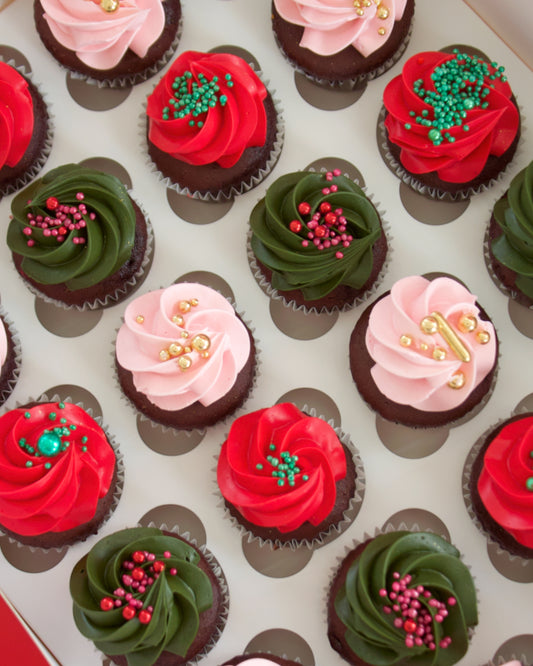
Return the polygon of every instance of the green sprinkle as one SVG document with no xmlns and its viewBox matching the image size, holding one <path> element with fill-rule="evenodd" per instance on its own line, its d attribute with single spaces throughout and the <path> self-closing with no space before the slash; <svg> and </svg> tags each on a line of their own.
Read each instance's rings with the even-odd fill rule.
<svg viewBox="0 0 533 666">
<path fill-rule="evenodd" d="M 56 412 L 50 412 L 48 416 L 49 420 L 55 420 L 57 416 Z"/>
<path fill-rule="evenodd" d="M 25 412 L 24 415 L 25 418 L 27 419 L 31 418 L 31 416 L 30 412 Z"/>
<path fill-rule="evenodd" d="M 58 406 L 60 409 L 64 409 L 65 408 L 65 404 L 64 402 L 60 402 L 59 401 Z"/>
<path fill-rule="evenodd" d="M 51 469 L 52 466 L 50 462 L 46 462 L 44 465 L 45 469 Z"/>
<path fill-rule="evenodd" d="M 67 419 L 65 418 L 61 418 L 60 421 L 60 423 L 64 424 L 67 423 Z"/>
<path fill-rule="evenodd" d="M 405 129 L 410 130 L 412 126 L 411 125 L 410 123 L 405 123 L 404 125 Z"/>
<path fill-rule="evenodd" d="M 87 450 L 87 446 L 82 446 L 81 448 L 82 452 L 87 452 L 88 448 Z"/>
<path fill-rule="evenodd" d="M 309 480 L 309 476 L 307 475 L 302 475 L 302 479 L 303 481 L 307 481 Z"/>
<path fill-rule="evenodd" d="M 263 464 L 259 463 L 256 464 L 256 469 L 261 470 L 263 469 Z"/>
<path fill-rule="evenodd" d="M 31 461 L 27 461 L 25 464 L 26 467 L 29 468 L 33 466 L 33 462 Z"/>
<path fill-rule="evenodd" d="M 82 436 L 81 441 L 82 443 L 86 443 L 88 441 L 88 437 L 86 436 Z"/>
<path fill-rule="evenodd" d="M 526 487 L 529 491 L 533 491 L 533 477 L 529 477 L 526 482 Z"/>
</svg>

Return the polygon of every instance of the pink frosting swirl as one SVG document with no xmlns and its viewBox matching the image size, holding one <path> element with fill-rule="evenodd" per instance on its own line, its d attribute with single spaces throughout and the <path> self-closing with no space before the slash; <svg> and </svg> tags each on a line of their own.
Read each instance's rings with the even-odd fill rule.
<svg viewBox="0 0 533 666">
<path fill-rule="evenodd" d="M 385 3 L 377 4 L 373 2 L 368 6 L 354 7 L 354 0 L 274 0 L 276 9 L 282 18 L 291 23 L 304 27 L 304 32 L 299 45 L 323 56 L 329 56 L 339 52 L 351 45 L 360 53 L 366 57 L 381 47 L 387 41 L 394 27 L 394 22 L 402 18 L 407 0 L 389 0 Z"/>
<path fill-rule="evenodd" d="M 232 306 L 221 294 L 206 286 L 194 283 L 180 283 L 161 290 L 150 292 L 132 301 L 128 306 L 116 342 L 116 357 L 119 365 L 132 373 L 135 388 L 159 408 L 169 411 L 180 410 L 198 401 L 204 406 L 208 406 L 228 393 L 250 354 L 250 338 L 246 327 L 236 315 Z"/>
<path fill-rule="evenodd" d="M 5 324 L 0 317 L 0 368 L 2 367 L 7 357 L 8 343 Z"/>
<path fill-rule="evenodd" d="M 106 12 L 99 5 L 98 0 L 40 0 L 44 11 L 44 16 L 55 39 L 64 47 L 76 52 L 77 57 L 88 66 L 100 70 L 107 70 L 116 66 L 129 48 L 140 58 L 144 57 L 150 47 L 160 36 L 164 28 L 165 18 L 162 0 L 120 0 L 119 7 L 115 12 Z"/>
<path fill-rule="evenodd" d="M 400 280 L 393 286 L 390 293 L 375 304 L 371 312 L 366 337 L 367 350 L 375 363 L 370 372 L 379 390 L 388 398 L 399 404 L 409 405 L 419 410 L 439 412 L 457 408 L 489 373 L 496 361 L 497 341 L 495 330 L 490 322 L 480 320 L 476 299 L 464 286 L 450 278 L 440 278 L 430 281 L 420 276 L 411 276 Z M 423 320 L 429 328 L 438 328 L 434 333 L 424 332 L 421 327 Z M 460 350 L 454 352 L 454 338 L 459 340 Z M 448 331 L 438 324 L 444 320 L 448 326 Z"/>
</svg>

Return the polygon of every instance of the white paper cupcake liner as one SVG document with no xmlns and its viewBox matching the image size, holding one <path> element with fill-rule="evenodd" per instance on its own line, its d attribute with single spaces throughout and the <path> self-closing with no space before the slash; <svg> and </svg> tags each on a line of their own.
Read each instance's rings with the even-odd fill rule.
<svg viewBox="0 0 533 666">
<path fill-rule="evenodd" d="M 216 478 L 217 474 L 218 454 L 214 457 L 216 462 L 213 473 L 215 486 L 214 494 L 218 501 L 218 506 L 235 529 L 239 531 L 241 536 L 246 538 L 249 544 L 255 541 L 262 547 L 271 545 L 275 548 L 288 548 L 293 551 L 302 548 L 316 550 L 343 533 L 355 520 L 363 503 L 366 486 L 364 467 L 359 451 L 352 441 L 349 435 L 340 428 L 335 426 L 333 419 L 328 419 L 324 416 L 318 415 L 314 408 L 304 405 L 301 411 L 311 416 L 320 418 L 333 428 L 340 442 L 350 451 L 355 470 L 355 486 L 354 495 L 350 500 L 348 506 L 343 513 L 343 517 L 338 523 L 330 525 L 328 529 L 318 534 L 311 539 L 292 539 L 284 542 L 278 539 L 266 539 L 255 534 L 243 525 L 231 514 L 219 489 Z"/>
<path fill-rule="evenodd" d="M 227 192 L 220 191 L 215 194 L 193 190 L 182 186 L 163 174 L 152 161 L 148 152 L 146 102 L 144 102 L 142 111 L 139 121 L 139 130 L 141 149 L 146 156 L 146 163 L 151 173 L 155 174 L 163 185 L 179 194 L 198 200 L 210 202 L 222 202 L 230 200 L 249 191 L 261 183 L 272 171 L 280 156 L 284 140 L 284 121 L 281 109 L 281 103 L 275 96 L 275 91 L 269 89 L 269 80 L 265 79 L 262 71 L 254 68 L 253 63 L 248 63 L 265 86 L 272 100 L 276 115 L 276 134 L 271 152 L 264 168 L 260 169 L 247 180 L 231 186 L 231 190 Z"/>
<path fill-rule="evenodd" d="M 32 72 L 27 72 L 23 65 L 17 65 L 14 60 L 10 59 L 6 61 L 0 55 L 0 61 L 4 62 L 12 67 L 16 70 L 36 88 L 38 93 L 42 98 L 46 108 L 48 116 L 47 123 L 47 134 L 42 151 L 25 173 L 18 177 L 16 181 L 12 183 L 0 186 L 0 201 L 5 196 L 15 192 L 23 188 L 36 178 L 46 162 L 51 152 L 54 133 L 54 118 L 46 95 L 41 89 L 39 85 L 34 81 Z"/>
<path fill-rule="evenodd" d="M 18 276 L 28 290 L 37 298 L 47 303 L 66 310 L 82 312 L 90 310 L 98 310 L 110 307 L 120 302 L 130 295 L 135 289 L 138 283 L 149 269 L 153 258 L 154 246 L 154 235 L 152 225 L 144 206 L 135 199 L 131 191 L 127 191 L 132 201 L 139 206 L 146 224 L 147 237 L 145 254 L 139 268 L 128 280 L 124 281 L 123 285 L 104 297 L 99 297 L 91 301 L 87 301 L 80 305 L 72 304 L 68 304 L 60 300 L 51 297 L 43 293 L 33 285 L 25 280 L 17 271 Z"/>
<path fill-rule="evenodd" d="M 391 243 L 392 239 L 389 222 L 384 217 L 385 211 L 380 208 L 381 204 L 373 201 L 373 195 L 369 193 L 366 186 L 361 188 L 376 210 L 380 218 L 382 228 L 387 244 L 387 252 L 384 262 L 378 275 L 372 285 L 364 292 L 342 306 L 324 306 L 318 307 L 313 305 L 299 304 L 285 296 L 283 292 L 274 288 L 264 275 L 252 250 L 251 241 L 254 232 L 249 228 L 247 234 L 246 249 L 249 266 L 254 278 L 259 286 L 272 300 L 281 301 L 285 307 L 289 308 L 296 312 L 302 312 L 306 314 L 331 314 L 349 311 L 377 294 L 385 276 L 388 271 L 393 252 Z M 326 168 L 322 168 L 320 172 L 325 172 Z M 313 168 L 308 171 L 315 171 Z"/>
<path fill-rule="evenodd" d="M 0 305 L 0 318 L 3 322 L 11 337 L 13 345 L 13 351 L 16 366 L 6 388 L 2 391 L 0 391 L 0 405 L 4 403 L 9 397 L 13 391 L 20 375 L 22 354 L 20 340 L 17 332 L 12 321 L 2 305 Z"/>
<path fill-rule="evenodd" d="M 64 402 L 74 404 L 83 409 L 92 417 L 103 430 L 107 440 L 114 451 L 116 462 L 116 482 L 113 494 L 113 500 L 103 519 L 95 530 L 78 539 L 72 543 L 48 548 L 21 543 L 16 537 L 11 534 L 6 533 L 0 528 L 0 536 L 7 538 L 10 543 L 14 544 L 21 549 L 28 549 L 33 553 L 55 551 L 60 552 L 77 544 L 84 542 L 102 529 L 116 509 L 122 494 L 124 483 L 124 463 L 122 454 L 114 436 L 109 431 L 108 427 L 103 421 L 102 417 L 94 415 L 90 407 L 86 408 L 81 401 L 74 401 L 68 396 L 64 397 L 54 394 L 50 397 L 44 393 L 37 399 L 30 397 L 23 403 L 17 401 L 16 408 L 22 407 L 26 404 L 35 403 L 41 403 Z M 4 408 L 1 415 L 13 410 Z"/>
</svg>

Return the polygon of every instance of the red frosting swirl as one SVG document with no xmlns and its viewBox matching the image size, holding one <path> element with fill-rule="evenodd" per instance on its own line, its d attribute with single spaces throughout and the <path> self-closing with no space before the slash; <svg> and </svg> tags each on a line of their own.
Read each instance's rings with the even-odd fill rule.
<svg viewBox="0 0 533 666">
<path fill-rule="evenodd" d="M 515 540 L 529 548 L 533 548 L 533 415 L 509 423 L 503 427 L 491 442 L 484 454 L 484 465 L 478 480 L 478 491 L 481 499 L 487 510 L 494 520 L 516 539 Z"/>
<path fill-rule="evenodd" d="M 405 64 L 401 74 L 393 79 L 386 87 L 384 93 L 384 104 L 388 113 L 385 122 L 389 140 L 401 148 L 400 161 L 409 172 L 416 174 L 436 172 L 441 180 L 456 183 L 465 183 L 477 177 L 483 169 L 490 155 L 500 157 L 511 145 L 519 129 L 519 112 L 512 100 L 512 90 L 499 70 L 487 62 L 488 75 L 478 80 L 481 105 L 470 108 L 472 97 L 467 73 L 458 74 L 458 92 L 449 94 L 445 101 L 448 108 L 452 94 L 464 114 L 461 118 L 461 123 L 441 131 L 449 133 L 451 141 L 445 139 L 436 145 L 428 136 L 435 113 L 428 94 L 442 94 L 435 92 L 439 74 L 435 77 L 435 70 L 444 64 L 455 59 L 461 64 L 460 55 L 440 52 L 424 52 L 411 57 Z M 428 95 L 419 96 L 415 91 L 416 84 L 421 84 Z M 467 106 L 460 106 L 468 97 Z"/>
<path fill-rule="evenodd" d="M 108 493 L 113 478 L 116 458 L 103 430 L 82 408 L 70 403 L 43 403 L 27 408 L 23 407 L 9 411 L 0 418 L 0 523 L 10 531 L 26 536 L 66 531 L 89 521 L 95 514 L 98 501 Z"/>
<path fill-rule="evenodd" d="M 5 166 L 14 167 L 22 158 L 30 142 L 33 133 L 34 123 L 33 104 L 28 83 L 25 78 L 12 67 L 0 61 L 0 168 Z"/>
<path fill-rule="evenodd" d="M 202 165 L 215 163 L 224 168 L 232 167 L 239 159 L 246 148 L 264 145 L 267 131 L 266 113 L 263 102 L 267 95 L 266 88 L 248 64 L 238 56 L 222 53 L 205 53 L 188 51 L 181 54 L 174 62 L 148 98 L 147 106 L 148 124 L 148 138 L 156 147 L 175 158 L 193 165 Z M 198 91 L 198 97 L 193 100 L 192 95 Z M 176 100 L 177 104 L 169 104 L 170 99 Z M 174 117 L 174 108 L 177 114 L 182 117 Z"/>
<path fill-rule="evenodd" d="M 344 450 L 333 428 L 320 418 L 307 416 L 291 403 L 282 403 L 266 409 L 262 409 L 238 418 L 231 426 L 227 440 L 221 448 L 217 471 L 218 484 L 225 499 L 238 509 L 245 519 L 256 525 L 264 527 L 276 527 L 282 534 L 296 529 L 307 521 L 316 526 L 324 520 L 332 510 L 336 499 L 336 482 L 346 476 L 346 460 Z"/>
</svg>

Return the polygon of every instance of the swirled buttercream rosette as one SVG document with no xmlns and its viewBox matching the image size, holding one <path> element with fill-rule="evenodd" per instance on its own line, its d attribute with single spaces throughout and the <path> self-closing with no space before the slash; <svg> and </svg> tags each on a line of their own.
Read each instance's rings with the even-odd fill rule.
<svg viewBox="0 0 533 666">
<path fill-rule="evenodd" d="M 275 547 L 304 548 L 318 548 L 342 533 L 354 521 L 362 504 L 365 488 L 364 468 L 358 451 L 345 432 L 307 406 L 301 411 L 293 403 L 280 403 L 272 407 L 245 414 L 234 421 L 218 456 L 216 474 L 220 505 L 226 516 L 249 542 L 256 539 L 263 545 L 272 543 Z"/>
<path fill-rule="evenodd" d="M 201 660 L 214 646 L 219 639 L 226 624 L 229 605 L 228 587 L 222 568 L 210 550 L 178 532 L 151 526 L 124 529 L 105 537 L 93 546 L 91 550 L 73 569 L 70 580 L 70 590 L 73 603 L 74 620 L 80 632 L 114 663 L 124 665 L 131 659 L 140 666 L 169 662 L 191 666 Z M 124 633 L 131 638 L 124 641 Z"/>
<path fill-rule="evenodd" d="M 533 414 L 524 409 L 490 427 L 476 442 L 468 454 L 463 471 L 462 485 L 465 504 L 469 515 L 477 527 L 490 541 L 514 556 L 528 560 L 533 559 L 533 440 Z"/>
<path fill-rule="evenodd" d="M 34 80 L 31 72 L 27 72 L 24 66 L 17 66 L 13 60 L 4 61 L 0 56 L 0 198 L 24 187 L 36 177 L 46 162 L 51 151 L 54 129 L 53 120 L 46 97 Z"/>
<path fill-rule="evenodd" d="M 384 214 L 365 189 L 341 173 L 340 169 L 315 171 L 311 170 L 282 175 L 268 189 L 264 198 L 259 201 L 251 212 L 250 227 L 247 238 L 247 252 L 250 268 L 261 289 L 272 299 L 281 301 L 293 310 L 308 313 L 330 313 L 349 310 L 367 299 L 376 292 L 388 268 L 390 253 L 389 225 L 384 219 Z"/>
<path fill-rule="evenodd" d="M 133 409 L 144 418 L 164 427 L 190 431 L 201 430 L 224 420 L 242 406 L 255 386 L 258 360 L 257 348 L 252 329 L 224 296 L 215 290 L 202 284 L 183 282 L 145 294 L 130 302 L 124 314 L 123 323 L 116 336 L 114 360 L 117 379 L 123 395 Z"/>
<path fill-rule="evenodd" d="M 85 410 L 81 403 L 72 403 L 69 398 L 42 395 L 37 401 L 32 400 L 12 410 L 5 411 L 0 418 L 0 434 L 2 441 L 0 452 L 0 531 L 20 546 L 46 549 L 63 547 L 84 540 L 96 532 L 115 510 L 122 492 L 124 477 L 123 459 L 117 444 L 100 417 L 93 418 L 90 409 Z"/>
<path fill-rule="evenodd" d="M 4 330 L 0 330 L 0 404 L 4 403 L 12 393 L 20 375 L 21 363 L 21 352 L 20 339 L 12 321 L 7 314 L 3 306 L 0 304 L 0 327 Z"/>
<path fill-rule="evenodd" d="M 169 62 L 177 48 L 182 33 L 182 13 L 180 0 L 106 0 L 88 3 L 84 0 L 34 0 L 34 18 L 38 34 L 46 48 L 61 66 L 68 70 L 71 77 L 103 88 L 114 87 L 128 87 L 139 84 L 155 75 Z"/>
<path fill-rule="evenodd" d="M 332 573 L 332 580 L 325 593 L 325 603 L 329 643 L 349 664 L 370 666 L 386 662 L 391 665 L 425 663 L 435 666 L 453 665 L 464 657 L 478 620 L 477 611 L 477 592 L 469 567 L 465 565 L 459 550 L 443 537 L 421 529 L 417 524 L 395 526 L 390 520 L 382 530 L 376 529 L 373 536 L 365 534 L 362 541 L 354 541 L 352 546 L 346 546 L 344 557 L 340 557 Z"/>
<path fill-rule="evenodd" d="M 229 200 L 252 189 L 265 179 L 278 161 L 283 144 L 284 124 L 280 105 L 263 74 L 238 56 L 228 53 L 186 51 L 179 56 L 154 88 L 141 115 L 139 128 L 143 152 L 147 153 L 147 165 L 165 186 L 182 195 L 206 201 L 222 201 Z"/>
<path fill-rule="evenodd" d="M 7 240 L 17 271 L 32 293 L 47 302 L 63 308 L 81 310 L 107 308 L 123 300 L 140 286 L 150 267 L 153 254 L 153 233 L 150 221 L 142 206 L 135 201 L 131 192 L 113 175 L 76 164 L 68 164 L 56 168 L 32 183 L 11 201 L 12 218 L 8 227 Z"/>
</svg>

